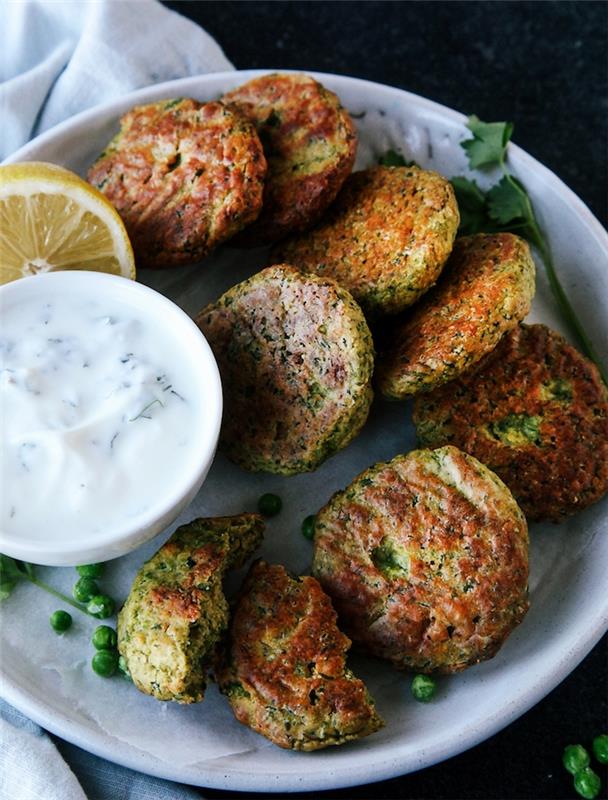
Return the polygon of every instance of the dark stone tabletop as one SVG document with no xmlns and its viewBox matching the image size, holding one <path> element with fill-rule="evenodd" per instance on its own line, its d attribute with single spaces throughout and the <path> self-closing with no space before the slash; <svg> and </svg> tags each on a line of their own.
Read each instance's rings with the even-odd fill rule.
<svg viewBox="0 0 608 800">
<path fill-rule="evenodd" d="M 400 87 L 488 121 L 514 120 L 514 141 L 555 172 L 589 207 L 605 226 L 608 220 L 608 3 L 601 2 L 234 2 L 170 2 L 165 4 L 199 23 L 216 38 L 237 68 L 289 68 L 351 75 Z M 292 797 L 451 799 L 479 798 L 508 800 L 576 798 L 570 778 L 561 765 L 562 747 L 571 742 L 589 743 L 592 737 L 608 729 L 606 668 L 607 652 L 605 637 L 566 680 L 530 711 L 486 742 L 439 765 L 400 778 L 364 786 Z M 225 798 L 232 793 L 202 789 L 205 798 Z M 606 797 L 608 774 L 605 768 L 599 770 L 603 781 L 602 797 Z"/>
</svg>

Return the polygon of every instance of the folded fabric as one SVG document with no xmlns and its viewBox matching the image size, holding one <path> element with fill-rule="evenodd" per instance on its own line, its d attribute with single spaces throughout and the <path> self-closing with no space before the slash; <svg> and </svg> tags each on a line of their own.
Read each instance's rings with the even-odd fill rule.
<svg viewBox="0 0 608 800">
<path fill-rule="evenodd" d="M 142 87 L 177 78 L 233 68 L 214 39 L 195 24 L 152 0 L 78 0 L 74 2 L 35 0 L 0 0 L 0 29 L 4 33 L 0 63 L 0 160 L 5 158 L 36 135 L 79 112 Z M 74 771 L 69 768 L 49 736 L 38 726 L 0 700 L 0 800 L 88 800 L 78 778 L 92 800 L 193 800 L 202 794 L 186 787 L 138 774 L 108 763 L 69 745 L 59 745 Z"/>
<path fill-rule="evenodd" d="M 232 68 L 216 41 L 197 25 L 153 0 L 56 0 L 50 3 L 43 0 L 18 1 L 4 0 L 0 5 L 0 28 L 3 32 L 3 44 L 0 59 L 0 159 L 4 159 L 34 136 L 82 110 L 115 98 L 141 87 L 185 76 L 227 70 Z"/>
</svg>

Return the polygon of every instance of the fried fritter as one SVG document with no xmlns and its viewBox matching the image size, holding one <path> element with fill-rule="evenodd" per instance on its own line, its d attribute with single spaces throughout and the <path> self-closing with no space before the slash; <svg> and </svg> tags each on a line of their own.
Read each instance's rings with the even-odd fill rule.
<svg viewBox="0 0 608 800">
<path fill-rule="evenodd" d="M 156 554 L 144 564 L 136 577 L 129 595 L 118 616 L 118 648 L 125 660 L 134 684 L 139 690 L 160 700 L 173 700 L 180 703 L 193 703 L 203 699 L 209 665 L 220 637 L 227 627 L 229 618 L 228 605 L 222 590 L 222 578 L 226 570 L 240 568 L 260 543 L 264 529 L 263 518 L 256 514 L 243 514 L 235 516 L 195 520 L 179 528 Z"/>
<path fill-rule="evenodd" d="M 376 465 L 360 474 L 345 490 L 334 495 L 316 517 L 313 572 L 332 599 L 344 631 L 364 650 L 394 663 L 399 668 L 425 672 L 452 673 L 494 656 L 513 628 L 523 619 L 528 607 L 528 533 L 525 519 L 505 484 L 477 460 L 451 446 L 433 450 L 419 450 Z"/>
<path fill-rule="evenodd" d="M 451 183 L 436 173 L 413 167 L 389 167 L 377 166 L 351 175 L 322 223 L 310 232 L 293 238 L 280 245 L 274 255 L 277 261 L 285 261 L 305 271 L 333 278 L 353 295 L 366 312 L 375 316 L 381 313 L 394 314 L 412 304 L 435 283 L 452 249 L 459 222 L 459 213 Z"/>
<path fill-rule="evenodd" d="M 310 751 L 360 738 L 378 730 L 383 724 L 364 685 L 345 665 L 345 655 L 350 646 L 350 640 L 337 629 L 335 612 L 328 597 L 313 577 L 291 577 L 282 566 L 257 562 L 250 570 L 232 618 L 226 652 L 216 674 L 221 691 L 228 697 L 237 719 L 283 748 Z"/>
<path fill-rule="evenodd" d="M 239 114 L 218 102 L 202 103 L 187 98 L 159 102 L 136 107 L 122 117 L 120 130 L 89 170 L 87 179 L 107 196 L 123 219 L 133 246 L 138 267 L 165 267 L 196 262 L 255 219 L 261 210 L 266 163 L 261 143 L 253 125 Z"/>
<path fill-rule="evenodd" d="M 542 325 L 521 325 L 502 339 L 497 348 L 476 369 L 457 380 L 418 398 L 414 408 L 414 418 L 420 443 L 429 447 L 453 444 L 476 457 L 499 475 L 510 489 L 528 518 L 558 520 L 599 500 L 608 490 L 608 393 L 595 366 L 555 332 Z"/>
<path fill-rule="evenodd" d="M 366 420 L 373 395 L 370 385 L 374 354 L 372 339 L 361 310 L 348 293 L 331 280 L 301 273 L 289 265 L 275 265 L 264 270 L 231 289 L 199 314 L 197 323 L 208 340 L 218 362 L 223 385 L 225 406 L 220 445 L 232 460 L 249 470 L 291 474 L 312 470 L 355 437 Z"/>
<path fill-rule="evenodd" d="M 239 236 L 238 243 L 250 246 L 273 243 L 292 232 L 304 230 L 318 220 L 335 197 L 354 164 L 357 142 L 356 132 L 349 114 L 341 105 L 337 96 L 310 77 L 302 74 L 272 74 L 256 78 L 224 95 L 222 101 L 233 105 L 256 125 L 269 166 L 264 191 L 263 209 L 257 221 Z"/>
<path fill-rule="evenodd" d="M 528 244 L 521 238 L 509 233 L 479 234 L 458 239 L 439 282 L 410 314 L 397 323 L 392 335 L 393 340 L 378 361 L 377 377 L 382 393 L 390 399 L 401 399 L 433 388 L 457 377 L 494 349 L 503 334 L 517 326 L 529 311 L 535 288 L 535 269 Z"/>
</svg>

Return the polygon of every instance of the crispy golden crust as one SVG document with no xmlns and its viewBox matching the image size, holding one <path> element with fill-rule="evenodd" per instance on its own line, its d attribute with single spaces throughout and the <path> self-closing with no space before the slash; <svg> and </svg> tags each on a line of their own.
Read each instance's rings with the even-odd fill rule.
<svg viewBox="0 0 608 800">
<path fill-rule="evenodd" d="M 432 447 L 453 444 L 474 456 L 496 472 L 509 487 L 528 518 L 558 520 L 599 500 L 608 490 L 608 393 L 595 366 L 566 342 L 560 335 L 541 325 L 522 325 L 506 335 L 495 350 L 472 372 L 451 383 L 417 399 L 414 410 L 414 419 L 421 444 Z"/>
<path fill-rule="evenodd" d="M 163 267 L 196 262 L 255 219 L 260 212 L 266 166 L 261 144 L 253 125 L 236 112 L 217 102 L 203 104 L 191 99 L 177 99 L 136 107 L 122 117 L 120 131 L 89 170 L 88 180 L 105 194 L 121 215 L 133 245 L 139 267 Z"/>
<path fill-rule="evenodd" d="M 505 332 L 514 328 L 529 311 L 535 287 L 535 268 L 527 242 L 511 233 L 479 234 L 458 239 L 439 282 L 412 312 L 395 326 L 393 341 L 379 360 L 377 374 L 379 386 L 383 394 L 390 399 L 399 399 L 431 389 L 460 375 L 493 349 Z"/>
<path fill-rule="evenodd" d="M 139 690 L 160 700 L 173 700 L 183 704 L 203 700 L 209 664 L 218 641 L 228 622 L 228 606 L 222 591 L 222 578 L 226 570 L 240 567 L 260 543 L 264 529 L 263 519 L 257 514 L 242 514 L 237 516 L 195 520 L 179 528 L 156 554 L 144 564 L 135 579 L 128 597 L 118 616 L 118 648 L 126 663 L 134 683 Z"/>
<path fill-rule="evenodd" d="M 334 495 L 316 517 L 313 572 L 332 599 L 342 626 L 352 640 L 374 655 L 391 660 L 397 667 L 425 672 L 454 672 L 494 656 L 512 629 L 519 623 L 527 611 L 528 537 L 525 519 L 505 485 L 481 463 L 451 446 L 432 451 L 420 450 L 371 467 L 356 478 L 347 489 Z"/>
<path fill-rule="evenodd" d="M 459 213 L 451 184 L 437 173 L 413 167 L 386 167 L 378 166 L 350 175 L 335 203 L 321 224 L 309 233 L 293 238 L 279 246 L 275 254 L 276 259 L 291 263 L 303 270 L 332 278 L 349 290 L 368 314 L 395 313 L 412 304 L 435 283 L 451 251 L 459 222 Z"/>
<path fill-rule="evenodd" d="M 225 409 L 220 442 L 228 456 L 246 469 L 291 474 L 312 470 L 332 454 L 348 444 L 364 424 L 372 401 L 371 378 L 374 353 L 371 335 L 361 311 L 349 294 L 331 280 L 302 274 L 288 265 L 274 265 L 233 288 L 199 314 L 197 323 L 209 341 L 218 362 L 224 391 Z"/>
<path fill-rule="evenodd" d="M 229 699 L 237 719 L 283 748 L 310 751 L 360 738 L 378 730 L 383 724 L 365 687 L 345 666 L 345 657 L 351 641 L 338 630 L 335 613 L 330 601 L 313 577 L 291 577 L 282 566 L 258 562 L 252 568 L 246 580 L 232 618 L 226 652 L 216 674 L 220 689 Z"/>
<path fill-rule="evenodd" d="M 255 124 L 263 144 L 268 164 L 268 174 L 264 190 L 263 210 L 257 221 L 239 236 L 238 243 L 248 246 L 274 243 L 292 232 L 304 230 L 318 220 L 335 197 L 354 164 L 357 143 L 356 132 L 349 114 L 341 105 L 336 95 L 308 76 L 299 74 L 273 74 L 256 78 L 222 97 L 225 103 L 233 104 Z"/>
</svg>

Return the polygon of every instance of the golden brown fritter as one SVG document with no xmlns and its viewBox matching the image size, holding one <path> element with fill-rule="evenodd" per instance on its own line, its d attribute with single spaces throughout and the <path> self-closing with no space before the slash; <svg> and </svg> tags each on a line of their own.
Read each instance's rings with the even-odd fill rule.
<svg viewBox="0 0 608 800">
<path fill-rule="evenodd" d="M 304 230 L 318 220 L 335 197 L 354 164 L 357 143 L 356 132 L 349 114 L 341 105 L 337 96 L 310 77 L 302 74 L 271 74 L 254 79 L 223 96 L 222 101 L 234 105 L 255 124 L 263 145 L 268 164 L 268 173 L 264 190 L 263 210 L 257 221 L 239 236 L 238 243 L 249 246 L 274 243 L 292 232 Z"/>
<path fill-rule="evenodd" d="M 384 725 L 364 685 L 345 665 L 345 657 L 351 641 L 336 626 L 336 614 L 329 600 L 314 577 L 291 577 L 282 566 L 258 562 L 250 569 L 232 618 L 226 652 L 215 674 L 221 690 L 228 697 L 237 719 L 283 748 L 308 751 L 339 744 L 368 735 Z"/>
<path fill-rule="evenodd" d="M 321 224 L 308 233 L 292 238 L 278 247 L 274 255 L 276 260 L 291 263 L 303 270 L 332 278 L 351 292 L 367 313 L 374 315 L 399 312 L 413 303 L 435 283 L 452 249 L 459 222 L 458 209 L 451 183 L 436 173 L 413 167 L 390 167 L 378 166 L 351 175 Z"/>
<path fill-rule="evenodd" d="M 331 280 L 302 274 L 289 265 L 275 265 L 264 270 L 231 289 L 199 314 L 197 323 L 208 340 L 218 362 L 223 385 L 225 406 L 220 445 L 232 460 L 249 470 L 292 474 L 312 470 L 355 437 L 365 422 L 372 399 L 371 380 L 374 353 L 371 335 L 361 311 L 350 295 Z"/>
<path fill-rule="evenodd" d="M 432 447 L 453 444 L 476 457 L 498 474 L 510 489 L 528 518 L 558 520 L 599 500 L 608 490 L 608 393 L 595 366 L 555 332 L 542 325 L 521 325 L 502 339 L 497 348 L 475 370 L 416 400 L 414 418 L 421 445 Z"/>
<path fill-rule="evenodd" d="M 495 347 L 503 334 L 517 325 L 529 311 L 535 288 L 535 269 L 528 244 L 521 238 L 509 233 L 479 234 L 458 239 L 439 282 L 412 312 L 396 324 L 387 350 L 379 359 L 377 373 L 379 388 L 388 399 L 399 399 L 431 389 L 453 379 L 467 370 Z"/>
<path fill-rule="evenodd" d="M 258 514 L 242 514 L 237 516 L 195 520 L 179 528 L 156 554 L 144 564 L 135 579 L 129 595 L 118 616 L 118 648 L 125 660 L 134 684 L 139 690 L 160 700 L 172 700 L 182 703 L 198 702 L 203 699 L 209 665 L 220 637 L 227 627 L 229 615 L 228 606 L 222 590 L 222 580 L 225 570 L 241 567 L 261 541 L 264 529 L 263 519 Z"/>
<path fill-rule="evenodd" d="M 105 194 L 121 215 L 134 248 L 138 267 L 165 267 L 196 262 L 255 219 L 260 212 L 266 166 L 261 144 L 253 125 L 239 114 L 218 102 L 201 103 L 191 99 L 174 99 L 136 107 L 122 117 L 120 131 L 88 171 L 88 180 Z"/>
<path fill-rule="evenodd" d="M 521 621 L 527 611 L 528 539 L 526 520 L 506 486 L 477 460 L 450 446 L 434 450 L 419 450 L 376 465 L 360 474 L 345 490 L 334 495 L 316 517 L 313 572 L 332 599 L 342 627 L 354 642 L 370 653 L 389 660 L 399 668 L 425 672 L 452 673 L 494 656 L 513 628 Z"/>
</svg>

